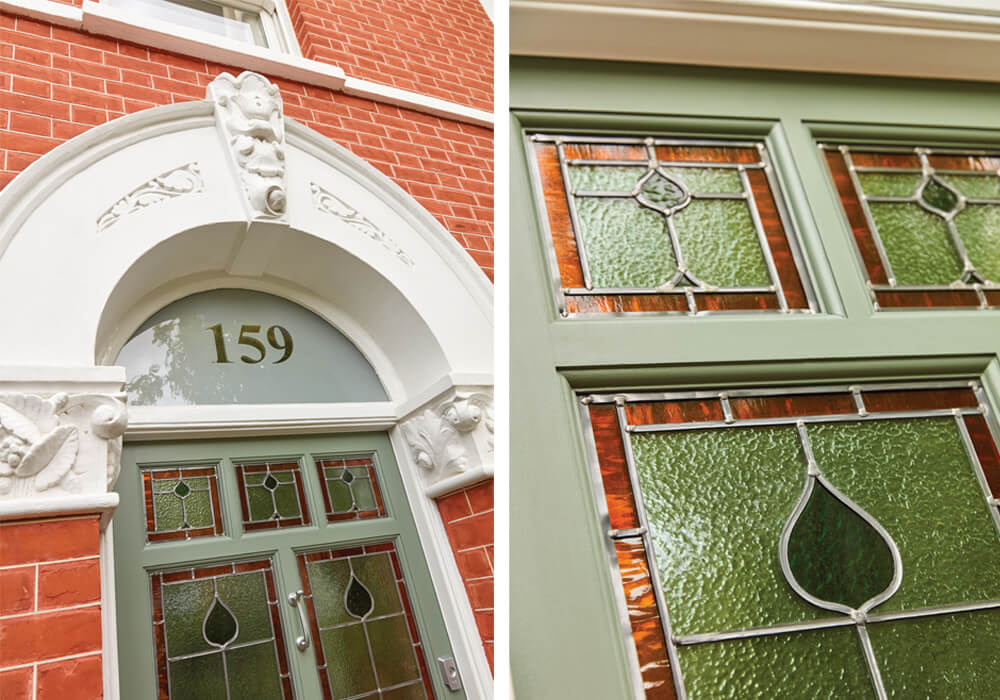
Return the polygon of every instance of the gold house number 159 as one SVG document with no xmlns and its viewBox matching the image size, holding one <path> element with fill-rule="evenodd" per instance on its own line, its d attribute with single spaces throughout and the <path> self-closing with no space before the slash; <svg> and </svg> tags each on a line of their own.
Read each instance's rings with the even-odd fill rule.
<svg viewBox="0 0 1000 700">
<path fill-rule="evenodd" d="M 254 336 L 261 332 L 261 325 L 243 324 L 241 328 L 237 343 L 251 348 L 257 352 L 259 356 L 244 354 L 240 358 L 244 363 L 255 364 L 262 362 L 269 351 L 260 338 Z M 292 337 L 288 330 L 281 326 L 273 325 L 267 329 L 266 336 L 267 342 L 273 349 L 283 351 L 282 356 L 273 363 L 277 364 L 283 362 L 291 357 L 294 345 Z M 213 333 L 217 358 L 215 363 L 232 363 L 228 358 L 221 324 L 216 324 L 205 329 Z"/>
</svg>

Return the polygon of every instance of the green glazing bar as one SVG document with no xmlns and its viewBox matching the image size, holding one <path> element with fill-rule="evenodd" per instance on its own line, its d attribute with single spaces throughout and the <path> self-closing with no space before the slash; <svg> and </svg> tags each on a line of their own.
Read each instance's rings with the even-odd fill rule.
<svg viewBox="0 0 1000 700">
<path fill-rule="evenodd" d="M 926 418 L 808 425 L 808 432 L 815 458 L 826 479 L 878 521 L 889 533 L 899 548 L 904 575 L 900 588 L 889 600 L 876 607 L 874 612 L 903 610 L 1000 598 L 1000 543 L 963 441 L 953 418 Z"/>
<path fill-rule="evenodd" d="M 929 698 L 983 699 L 999 697 L 998 682 L 1000 672 L 1000 610 L 988 610 L 876 623 L 867 627 L 889 698 Z"/>
<path fill-rule="evenodd" d="M 597 287 L 624 287 L 653 288 L 665 284 L 673 277 L 677 266 L 666 229 L 666 221 L 662 214 L 641 206 L 635 199 L 613 199 L 577 197 L 576 207 L 581 230 L 581 236 L 586 252 L 593 284 Z"/>
<path fill-rule="evenodd" d="M 679 647 L 678 653 L 687 696 L 691 700 L 773 700 L 780 698 L 819 700 L 869 700 L 873 697 L 872 684 L 853 626 L 726 641 Z"/>
<path fill-rule="evenodd" d="M 578 190 L 606 192 L 624 192 L 629 193 L 634 190 L 639 180 L 648 170 L 644 163 L 639 163 L 639 167 L 601 166 L 572 166 L 568 167 L 570 185 L 570 189 L 574 191 Z"/>
<path fill-rule="evenodd" d="M 977 271 L 990 281 L 1000 281 L 1000 205 L 967 205 L 955 218 L 955 227 L 965 246 L 970 259 Z"/>
<path fill-rule="evenodd" d="M 780 534 L 801 493 L 805 474 L 805 461 L 795 426 L 635 434 L 631 437 L 640 487 L 645 504 L 663 591 L 675 634 L 684 635 L 742 629 L 830 617 L 831 613 L 811 605 L 794 593 L 781 572 L 778 555 Z"/>
<path fill-rule="evenodd" d="M 793 526 L 788 543 L 788 556 L 790 568 L 797 583 L 807 592 L 819 600 L 837 603 L 856 609 L 891 586 L 895 570 L 892 553 L 887 543 L 867 521 L 828 491 L 821 482 L 816 481 L 806 505 Z"/>
<path fill-rule="evenodd" d="M 712 285 L 726 287 L 749 286 L 766 286 L 772 284 L 748 203 L 742 200 L 699 200 L 695 199 L 674 215 L 675 227 L 684 258 L 690 270 L 703 281 Z"/>
<path fill-rule="evenodd" d="M 949 284 L 959 279 L 964 267 L 958 255 L 942 218 L 923 209 L 919 205 L 910 203 L 869 203 L 869 208 L 879 236 L 883 244 L 897 282 L 902 285 Z"/>
<path fill-rule="evenodd" d="M 921 176 L 917 174 L 872 173 L 858 172 L 857 176 L 863 191 L 868 196 L 884 196 L 907 197 L 915 195 L 921 180 Z"/>
</svg>

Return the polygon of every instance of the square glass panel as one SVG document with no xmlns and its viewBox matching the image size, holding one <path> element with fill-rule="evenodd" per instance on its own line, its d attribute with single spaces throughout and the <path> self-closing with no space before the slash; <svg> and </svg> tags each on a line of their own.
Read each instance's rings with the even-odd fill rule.
<svg viewBox="0 0 1000 700">
<path fill-rule="evenodd" d="M 859 257 L 867 275 L 872 300 L 876 309 L 941 307 L 946 308 L 995 309 L 1000 303 L 1000 154 L 967 150 L 837 145 L 821 145 L 852 232 Z"/>
<path fill-rule="evenodd" d="M 561 315 L 650 312 L 697 314 L 712 312 L 758 310 L 811 312 L 816 308 L 811 289 L 803 277 L 799 251 L 784 209 L 766 146 L 762 141 L 705 141 L 617 137 L 577 137 L 534 134 L 531 138 L 552 248 L 553 271 Z"/>
<path fill-rule="evenodd" d="M 743 697 L 869 697 L 873 686 L 881 697 L 894 688 L 932 688 L 937 671 L 907 661 L 907 642 L 927 647 L 935 636 L 910 621 L 919 617 L 928 627 L 953 629 L 979 626 L 990 634 L 968 636 L 976 654 L 995 655 L 992 619 L 1000 609 L 1000 542 L 998 425 L 978 382 L 930 384 L 836 386 L 771 390 L 582 396 L 582 414 L 593 438 L 595 477 L 609 529 L 608 544 L 623 618 L 633 635 L 628 649 L 648 698 L 718 698 L 739 687 Z M 957 656 L 949 662 L 960 676 L 971 666 Z M 978 676 L 953 683 L 956 689 L 978 687 Z M 890 686 L 882 664 L 893 674 Z"/>
<path fill-rule="evenodd" d="M 315 463 L 322 489 L 328 522 L 383 517 L 386 513 L 378 482 L 374 460 L 371 455 L 316 458 Z"/>
<path fill-rule="evenodd" d="M 299 461 L 260 462 L 233 463 L 239 487 L 244 529 L 249 531 L 310 525 L 310 516 L 304 493 L 304 487 Z"/>
<path fill-rule="evenodd" d="M 316 664 L 320 672 L 325 700 L 361 697 L 393 697 L 432 700 L 434 696 L 419 636 L 396 551 L 392 542 L 298 554 L 298 565 L 304 588 L 313 639 L 320 641 L 314 645 Z"/>
<path fill-rule="evenodd" d="M 220 507 L 217 465 L 204 466 L 143 468 L 142 473 L 146 522 L 147 542 L 153 542 L 219 535 L 224 534 Z"/>
<path fill-rule="evenodd" d="M 278 596 L 270 559 L 264 559 L 187 569 L 154 572 L 150 577 L 153 607 L 152 611 L 160 697 L 175 700 L 187 699 L 252 697 L 261 699 L 292 700 L 293 692 L 280 617 Z"/>
</svg>

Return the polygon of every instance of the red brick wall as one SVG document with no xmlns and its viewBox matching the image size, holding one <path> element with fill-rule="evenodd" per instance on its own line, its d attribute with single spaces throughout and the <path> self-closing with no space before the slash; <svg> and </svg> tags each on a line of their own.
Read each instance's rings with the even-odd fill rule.
<svg viewBox="0 0 1000 700">
<path fill-rule="evenodd" d="M 439 510 L 475 615 L 480 634 L 491 669 L 493 668 L 494 634 L 494 579 L 493 481 L 491 480 L 437 499 Z"/>
<path fill-rule="evenodd" d="M 240 69 L 164 52 L 27 19 L 0 13 L 0 189 L 40 156 L 82 132 L 123 115 L 163 104 L 204 99 L 206 85 L 221 72 L 241 73 Z M 440 118 L 269 76 L 281 88 L 286 114 L 338 142 L 385 173 L 432 213 L 492 279 L 493 155 L 492 130 Z"/>
<path fill-rule="evenodd" d="M 101 620 L 98 516 L 86 516 L 81 518 L 26 522 L 0 523 L 0 697 L 4 700 L 91 700 L 102 697 Z"/>
<path fill-rule="evenodd" d="M 306 57 L 340 66 L 351 76 L 389 85 L 482 109 L 492 111 L 493 77 L 493 26 L 478 0 L 286 0 L 303 53 Z"/>
</svg>

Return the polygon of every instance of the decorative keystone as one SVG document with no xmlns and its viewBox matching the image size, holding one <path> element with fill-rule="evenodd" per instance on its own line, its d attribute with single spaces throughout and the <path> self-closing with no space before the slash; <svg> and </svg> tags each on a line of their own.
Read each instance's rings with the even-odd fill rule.
<svg viewBox="0 0 1000 700">
<path fill-rule="evenodd" d="M 283 218 L 286 212 L 287 198 L 284 182 L 285 168 L 285 137 L 282 100 L 278 88 L 261 75 L 251 72 L 243 72 L 237 79 L 228 73 L 221 74 L 208 87 L 207 98 L 215 102 L 216 120 L 242 185 L 252 218 L 272 220 Z"/>
<path fill-rule="evenodd" d="M 421 478 L 429 494 L 434 496 L 481 480 L 493 474 L 493 436 L 494 424 L 492 395 L 486 392 L 453 390 L 448 398 L 436 400 L 401 424 L 401 429 L 410 449 L 413 460 L 420 468 Z"/>
<path fill-rule="evenodd" d="M 31 394 L 0 393 L 0 500 L 49 495 L 104 493 L 112 488 L 119 474 L 122 435 L 128 422 L 124 395 L 80 394 L 58 393 L 48 397 Z"/>
</svg>

